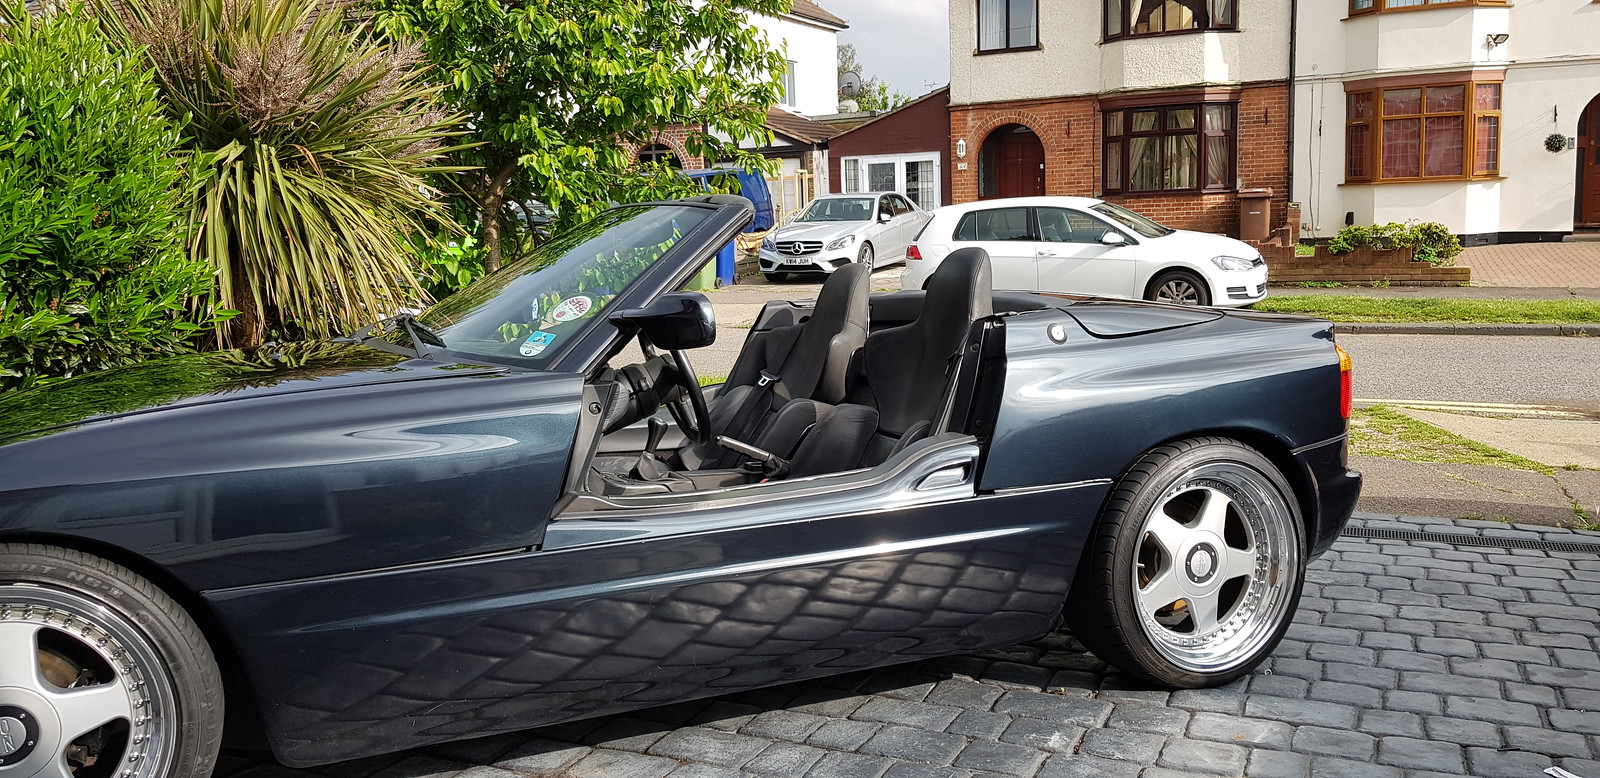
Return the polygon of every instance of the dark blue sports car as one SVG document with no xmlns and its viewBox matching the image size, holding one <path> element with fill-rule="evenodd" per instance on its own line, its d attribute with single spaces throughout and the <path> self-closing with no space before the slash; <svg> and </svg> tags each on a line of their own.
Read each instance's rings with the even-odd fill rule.
<svg viewBox="0 0 1600 778">
<path fill-rule="evenodd" d="M 709 301 L 682 286 L 753 217 L 745 199 L 712 196 L 617 208 L 418 315 L 402 315 L 341 340 L 178 357 L 85 376 L 0 398 L 0 776 L 192 777 L 208 775 L 226 734 L 265 740 L 285 765 L 304 766 L 1033 639 L 1064 623 L 1105 661 L 1156 684 L 1189 688 L 1224 683 L 1252 670 L 1279 642 L 1296 607 L 1307 561 L 1327 548 L 1353 509 L 1361 479 L 1345 466 L 1350 367 L 1325 320 L 990 290 L 989 257 L 973 248 L 951 254 L 921 291 L 870 296 L 865 266 L 840 267 L 813 301 L 767 303 L 725 384 L 703 392 L 689 356 L 718 336 Z"/>
</svg>

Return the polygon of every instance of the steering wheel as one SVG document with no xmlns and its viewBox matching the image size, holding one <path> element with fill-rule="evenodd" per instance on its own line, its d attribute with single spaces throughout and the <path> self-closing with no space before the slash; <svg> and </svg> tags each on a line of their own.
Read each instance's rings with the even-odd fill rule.
<svg viewBox="0 0 1600 778">
<path fill-rule="evenodd" d="M 682 392 L 666 403 L 667 410 L 676 424 L 689 440 L 697 444 L 709 444 L 712 439 L 712 427 L 708 408 L 703 391 L 686 352 L 682 350 L 670 350 L 676 368 L 674 372 Z M 655 349 L 647 343 L 640 343 L 646 359 L 653 359 L 656 355 Z"/>
</svg>

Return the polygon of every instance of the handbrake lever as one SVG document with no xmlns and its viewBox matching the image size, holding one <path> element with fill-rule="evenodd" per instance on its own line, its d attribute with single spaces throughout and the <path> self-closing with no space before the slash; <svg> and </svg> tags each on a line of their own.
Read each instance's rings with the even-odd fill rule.
<svg viewBox="0 0 1600 778">
<path fill-rule="evenodd" d="M 777 478 L 787 474 L 789 467 L 789 462 L 782 458 L 755 446 L 724 436 L 719 435 L 714 438 L 717 445 L 749 457 L 761 463 L 762 467 L 762 474 L 768 478 Z"/>
</svg>

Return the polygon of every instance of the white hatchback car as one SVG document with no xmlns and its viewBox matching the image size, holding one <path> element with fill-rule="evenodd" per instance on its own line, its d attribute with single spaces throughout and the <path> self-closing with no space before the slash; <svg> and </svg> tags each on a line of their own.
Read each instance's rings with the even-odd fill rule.
<svg viewBox="0 0 1600 778">
<path fill-rule="evenodd" d="M 772 281 L 785 280 L 790 273 L 831 274 L 837 267 L 854 262 L 876 269 L 905 260 L 907 248 L 929 218 L 929 214 L 901 194 L 893 192 L 825 195 L 817 198 L 788 224 L 773 231 L 764 240 L 759 251 L 761 271 Z"/>
<path fill-rule="evenodd" d="M 1171 229 L 1116 204 L 1093 198 L 1046 196 L 982 201 L 938 208 L 909 250 L 902 288 L 920 289 L 942 259 L 955 249 L 973 246 L 984 248 L 991 257 L 994 288 L 1136 298 L 1183 304 L 1245 306 L 1265 299 L 1268 273 L 1265 261 L 1254 247 L 1226 236 Z"/>
</svg>

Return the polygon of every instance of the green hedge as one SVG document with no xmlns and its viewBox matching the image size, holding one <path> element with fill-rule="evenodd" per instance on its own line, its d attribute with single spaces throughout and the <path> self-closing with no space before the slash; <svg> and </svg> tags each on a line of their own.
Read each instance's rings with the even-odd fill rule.
<svg viewBox="0 0 1600 778">
<path fill-rule="evenodd" d="M 112 48 L 85 13 L 70 11 L 30 18 L 21 2 L 0 1 L 0 245 L 0 391 L 136 361 L 155 355 L 188 350 L 191 332 L 209 323 L 209 317 L 188 312 L 188 299 L 208 292 L 212 276 L 205 264 L 191 260 L 184 249 L 185 174 L 173 153 L 179 138 L 160 105 L 142 57 Z"/>
</svg>

